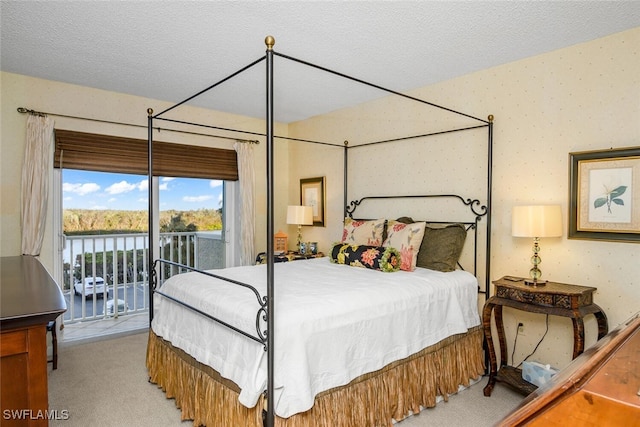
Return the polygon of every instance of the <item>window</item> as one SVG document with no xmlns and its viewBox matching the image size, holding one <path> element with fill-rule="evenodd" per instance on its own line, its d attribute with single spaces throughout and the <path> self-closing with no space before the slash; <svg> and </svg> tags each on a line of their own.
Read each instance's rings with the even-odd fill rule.
<svg viewBox="0 0 640 427">
<path fill-rule="evenodd" d="M 75 321 L 103 316 L 105 304 L 116 296 L 126 302 L 127 311 L 146 309 L 146 257 L 144 251 L 148 234 L 148 198 L 150 185 L 159 208 L 154 210 L 154 228 L 160 231 L 160 254 L 154 248 L 154 258 L 159 256 L 203 269 L 221 268 L 231 263 L 233 247 L 226 248 L 224 233 L 233 229 L 232 224 L 225 225 L 225 211 L 234 207 L 227 206 L 225 194 L 232 202 L 238 176 L 236 151 L 171 143 L 154 142 L 154 179 L 149 184 L 147 170 L 147 141 L 62 130 L 56 130 L 54 167 L 62 217 L 58 223 L 64 223 L 61 233 L 67 234 L 65 248 L 60 250 L 64 288 L 70 291 L 73 301 L 64 321 Z M 106 300 L 85 295 L 73 295 L 74 283 L 84 278 L 105 277 Z"/>
</svg>

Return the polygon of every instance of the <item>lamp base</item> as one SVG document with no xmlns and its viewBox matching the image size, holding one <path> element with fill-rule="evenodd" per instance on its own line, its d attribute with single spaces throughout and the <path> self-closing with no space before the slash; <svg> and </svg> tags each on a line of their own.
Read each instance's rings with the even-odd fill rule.
<svg viewBox="0 0 640 427">
<path fill-rule="evenodd" d="M 298 227 L 297 240 L 297 246 L 296 248 L 297 252 L 300 252 L 300 248 L 302 240 L 302 235 L 301 231 L 302 227 L 299 223 Z"/>
<path fill-rule="evenodd" d="M 545 286 L 547 282 L 547 280 L 527 279 L 524 280 L 525 285 L 536 287 L 537 286 Z"/>
</svg>

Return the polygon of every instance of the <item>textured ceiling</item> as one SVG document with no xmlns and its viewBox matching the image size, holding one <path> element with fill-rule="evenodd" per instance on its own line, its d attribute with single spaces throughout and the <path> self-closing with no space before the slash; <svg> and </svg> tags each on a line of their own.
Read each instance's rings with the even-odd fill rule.
<svg viewBox="0 0 640 427">
<path fill-rule="evenodd" d="M 167 101 L 177 102 L 224 78 L 263 56 L 265 51 L 264 36 L 273 35 L 276 40 L 275 51 L 394 90 L 405 91 L 640 26 L 640 1 L 526 1 L 453 2 L 449 1 L 294 1 L 55 1 L 3 1 L 1 5 L 1 70 L 10 72 Z M 276 121 L 290 122 L 330 111 L 382 95 L 378 91 L 344 88 L 333 78 L 277 57 L 275 63 Z M 264 117 L 264 67 L 261 63 L 235 79 L 218 87 L 191 104 L 256 117 Z"/>
</svg>

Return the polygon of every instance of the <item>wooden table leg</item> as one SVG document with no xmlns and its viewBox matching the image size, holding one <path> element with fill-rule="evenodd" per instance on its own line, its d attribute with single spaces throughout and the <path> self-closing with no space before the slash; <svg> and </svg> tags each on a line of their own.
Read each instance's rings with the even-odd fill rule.
<svg viewBox="0 0 640 427">
<path fill-rule="evenodd" d="M 506 337 L 503 319 L 503 305 L 497 305 L 494 309 L 494 316 L 496 328 L 497 331 L 500 350 L 500 367 L 506 366 L 508 361 L 507 348 Z"/>
<path fill-rule="evenodd" d="M 600 307 L 596 305 L 599 310 L 593 313 L 596 318 L 598 326 L 598 340 L 602 338 L 608 334 L 608 321 L 605 313 Z"/>
<path fill-rule="evenodd" d="M 584 352 L 584 324 L 583 319 L 580 315 L 576 315 L 576 317 L 572 317 L 574 332 L 574 347 L 572 360 L 574 359 Z M 597 321 L 598 327 L 598 340 L 604 337 L 608 332 L 608 321 L 605 314 L 600 307 L 596 306 L 598 310 L 593 313 Z"/>
<path fill-rule="evenodd" d="M 491 324 L 491 320 L 492 312 L 495 306 L 489 298 L 483 309 L 483 328 L 489 354 L 489 359 L 490 366 L 489 379 L 487 384 L 483 390 L 484 396 L 491 396 L 491 394 L 496 382 L 497 368 L 497 363 L 495 349 L 492 337 Z"/>
<path fill-rule="evenodd" d="M 574 317 L 572 318 L 574 333 L 574 339 L 573 354 L 572 359 L 574 359 L 580 355 L 584 350 L 584 323 L 582 317 Z"/>
</svg>

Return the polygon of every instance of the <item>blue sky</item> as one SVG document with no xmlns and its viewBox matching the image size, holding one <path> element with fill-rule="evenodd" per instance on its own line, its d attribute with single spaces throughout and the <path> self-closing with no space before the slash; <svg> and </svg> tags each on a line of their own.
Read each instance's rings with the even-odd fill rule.
<svg viewBox="0 0 640 427">
<path fill-rule="evenodd" d="M 148 210 L 148 180 L 146 176 L 125 174 L 94 172 L 63 169 L 63 209 L 138 210 Z M 222 195 L 222 181 L 216 180 L 180 178 L 161 178 L 159 196 L 160 210 L 167 210 L 174 209 L 178 210 L 217 209 L 221 207 Z"/>
</svg>

